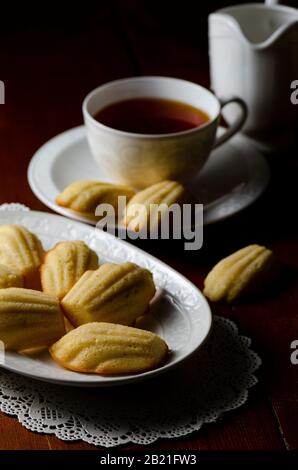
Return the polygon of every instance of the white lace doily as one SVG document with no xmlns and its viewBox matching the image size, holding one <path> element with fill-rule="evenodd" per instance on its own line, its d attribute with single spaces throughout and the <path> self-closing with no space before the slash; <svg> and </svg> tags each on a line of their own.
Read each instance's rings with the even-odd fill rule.
<svg viewBox="0 0 298 470">
<path fill-rule="evenodd" d="M 239 407 L 247 400 L 248 389 L 257 382 L 254 373 L 261 363 L 260 358 L 250 348 L 250 339 L 238 335 L 237 327 L 233 322 L 215 316 L 213 329 L 209 338 L 199 352 L 179 367 L 161 377 L 129 386 L 99 389 L 76 389 L 39 382 L 5 371 L 0 371 L 0 410 L 17 417 L 20 423 L 30 430 L 42 433 L 53 434 L 65 441 L 82 440 L 98 446 L 110 447 L 128 443 L 149 444 L 160 438 L 172 438 L 186 435 L 201 428 L 204 423 L 214 422 L 225 412 Z"/>
<path fill-rule="evenodd" d="M 207 341 L 198 352 L 177 368 L 157 378 L 127 386 L 96 389 L 79 389 L 66 387 L 35 381 L 7 371 L 0 371 L 0 409 L 5 413 L 16 416 L 21 424 L 30 430 L 41 433 L 52 434 L 65 441 L 81 440 L 99 446 L 110 447 L 128 443 L 149 444 L 160 438 L 172 438 L 186 435 L 201 428 L 204 423 L 214 422 L 225 412 L 239 407 L 247 400 L 249 388 L 258 382 L 254 374 L 262 362 L 257 354 L 250 349 L 250 340 L 238 334 L 237 327 L 232 321 L 215 316 L 212 331 Z"/>
</svg>

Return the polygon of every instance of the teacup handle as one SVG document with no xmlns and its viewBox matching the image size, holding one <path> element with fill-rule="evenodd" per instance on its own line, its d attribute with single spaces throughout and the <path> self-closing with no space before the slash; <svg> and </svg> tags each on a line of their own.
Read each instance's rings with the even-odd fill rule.
<svg viewBox="0 0 298 470">
<path fill-rule="evenodd" d="M 241 98 L 235 97 L 224 99 L 219 99 L 220 105 L 222 110 L 225 105 L 232 103 L 237 103 L 242 111 L 239 116 L 233 124 L 227 128 L 227 130 L 220 136 L 216 138 L 214 143 L 213 148 L 216 148 L 224 143 L 228 140 L 241 129 L 246 119 L 247 115 L 247 107 L 245 103 Z"/>
</svg>

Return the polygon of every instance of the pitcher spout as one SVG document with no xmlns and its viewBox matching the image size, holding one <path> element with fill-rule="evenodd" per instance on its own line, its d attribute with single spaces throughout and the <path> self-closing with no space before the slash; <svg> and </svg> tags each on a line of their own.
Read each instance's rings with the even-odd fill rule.
<svg viewBox="0 0 298 470">
<path fill-rule="evenodd" d="M 298 39 L 298 10 L 294 8 L 276 5 L 248 4 L 243 5 L 233 6 L 219 10 L 209 16 L 209 31 L 210 36 L 220 36 L 224 39 L 229 38 L 245 42 L 247 46 L 253 49 L 264 49 L 272 46 L 285 40 L 288 42 L 289 35 Z"/>
</svg>

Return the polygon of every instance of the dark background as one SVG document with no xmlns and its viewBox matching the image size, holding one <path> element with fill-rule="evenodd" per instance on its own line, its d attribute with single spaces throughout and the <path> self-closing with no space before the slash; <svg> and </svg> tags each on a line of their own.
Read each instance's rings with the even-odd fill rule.
<svg viewBox="0 0 298 470">
<path fill-rule="evenodd" d="M 195 81 L 207 86 L 209 85 L 208 63 L 208 25 L 207 18 L 209 13 L 230 4 L 229 0 L 186 0 L 182 2 L 163 0 L 98 0 L 100 1 L 60 2 L 6 2 L 1 4 L 0 48 L 0 79 L 5 82 L 7 102 L 14 100 L 27 109 L 27 119 L 32 125 L 45 126 L 43 130 L 47 133 L 47 120 L 53 121 L 51 113 L 63 112 L 69 127 L 81 123 L 81 103 L 83 98 L 90 89 L 104 82 L 125 76 L 150 74 L 171 75 Z M 35 99 L 40 98 L 40 107 L 31 115 L 30 110 L 33 90 Z M 56 109 L 50 110 L 47 104 L 47 100 L 58 103 Z M 287 4 L 298 5 L 298 0 L 290 0 Z M 4 111 L 0 110 L 0 129 Z M 233 3 L 250 3 L 241 0 Z M 57 129 L 61 130 L 57 123 Z"/>
</svg>

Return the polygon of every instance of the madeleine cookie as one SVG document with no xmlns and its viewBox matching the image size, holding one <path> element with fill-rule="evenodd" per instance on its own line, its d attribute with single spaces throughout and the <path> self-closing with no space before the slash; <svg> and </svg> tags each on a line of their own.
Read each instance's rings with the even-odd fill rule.
<svg viewBox="0 0 298 470">
<path fill-rule="evenodd" d="M 204 295 L 212 301 L 224 301 L 231 302 L 243 296 L 248 293 L 252 293 L 258 291 L 267 285 L 270 280 L 274 277 L 276 273 L 277 263 L 272 251 L 263 246 L 255 245 L 250 245 L 241 249 L 217 263 L 207 276 L 204 282 Z"/>
<path fill-rule="evenodd" d="M 17 270 L 21 274 L 24 276 L 24 281 L 25 287 L 33 287 L 38 288 L 40 285 L 39 274 L 38 269 L 44 257 L 44 251 L 41 243 L 37 236 L 30 232 L 24 227 L 17 225 L 0 225 L 0 263 Z"/>
<path fill-rule="evenodd" d="M 11 287 L 23 287 L 24 281 L 23 276 L 15 269 L 8 267 L 4 265 L 0 265 L 0 289 Z"/>
<path fill-rule="evenodd" d="M 138 232 L 142 230 L 157 227 L 163 217 L 167 212 L 170 206 L 176 203 L 180 203 L 185 193 L 184 188 L 180 183 L 173 181 L 166 180 L 151 186 L 139 192 L 134 196 L 130 200 L 126 207 L 123 222 L 128 229 Z"/>
<path fill-rule="evenodd" d="M 68 208 L 85 216 L 90 217 L 95 217 L 95 212 L 98 205 L 103 204 L 110 204 L 114 209 L 117 217 L 118 213 L 118 198 L 122 196 L 126 197 L 126 202 L 135 194 L 134 190 L 126 186 L 116 185 L 103 182 L 88 180 L 81 180 L 74 182 L 65 188 L 62 193 L 57 196 L 56 201 L 58 205 Z"/>
<path fill-rule="evenodd" d="M 58 243 L 53 249 L 46 253 L 44 262 L 41 267 L 41 283 L 43 291 L 51 294 L 61 299 L 64 297 L 73 286 L 87 270 L 93 270 L 98 268 L 98 258 L 95 252 L 88 247 L 83 241 L 67 241 Z"/>
<path fill-rule="evenodd" d="M 147 311 L 150 301 L 155 293 L 155 287 L 151 273 L 147 270 L 129 262 L 121 264 L 116 264 L 108 263 L 103 265 L 95 271 L 88 271 L 84 274 L 63 299 L 61 303 L 65 314 L 73 325 L 76 326 L 91 322 L 108 322 L 129 325 L 133 323 L 137 317 L 141 316 Z"/>
<path fill-rule="evenodd" d="M 168 353 L 168 347 L 164 340 L 154 333 L 126 326 L 108 323 L 99 323 L 96 322 L 83 325 L 71 331 L 64 336 L 50 348 L 50 352 L 54 360 L 64 367 L 73 371 L 88 373 L 95 373 L 103 375 L 115 375 L 133 373 L 139 373 L 150 370 L 159 366 L 165 359 Z"/>
<path fill-rule="evenodd" d="M 57 299 L 45 293 L 28 289 L 20 288 L 8 288 L 6 289 L 0 289 L 0 339 L 5 345 L 7 349 L 18 351 L 35 348 L 48 347 L 64 335 L 65 331 L 63 317 Z"/>
</svg>

